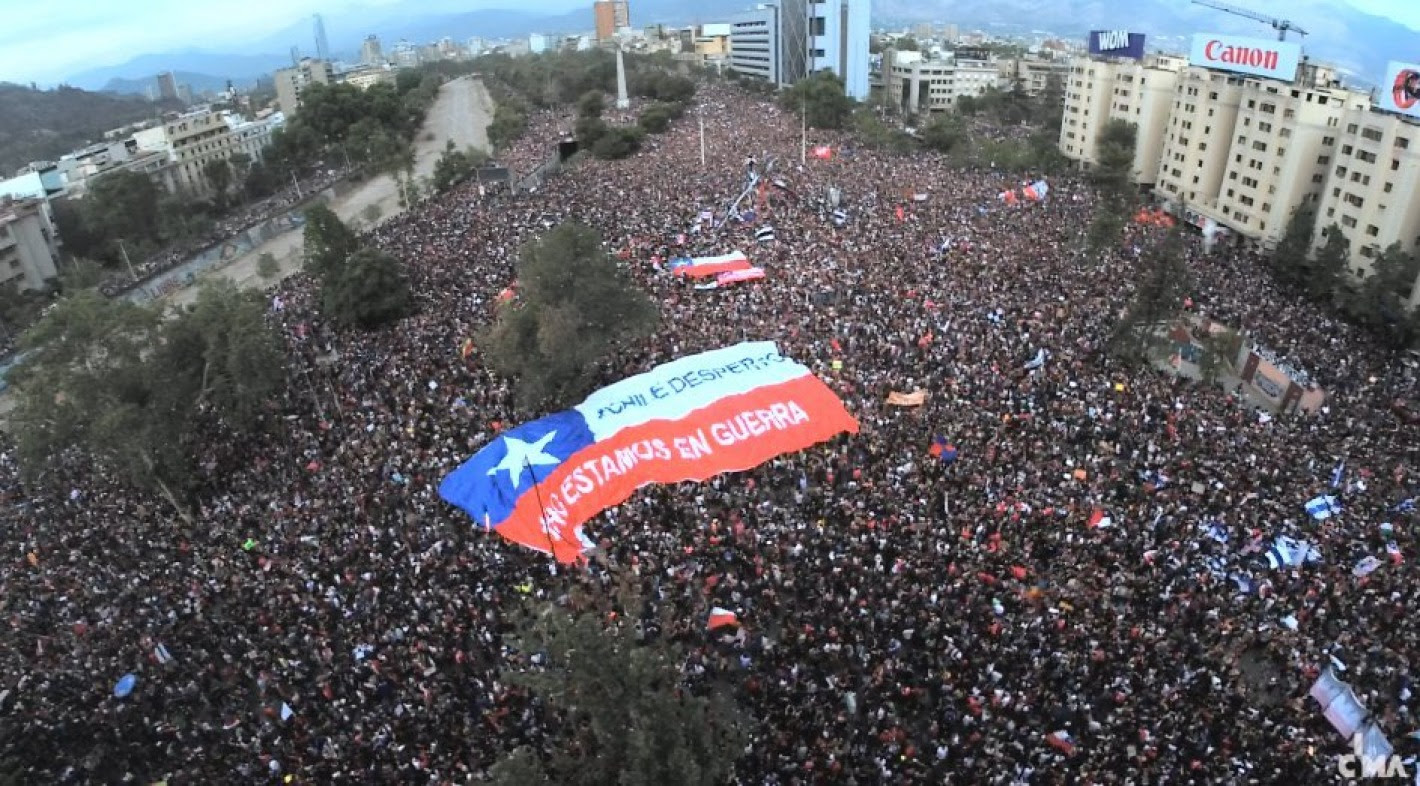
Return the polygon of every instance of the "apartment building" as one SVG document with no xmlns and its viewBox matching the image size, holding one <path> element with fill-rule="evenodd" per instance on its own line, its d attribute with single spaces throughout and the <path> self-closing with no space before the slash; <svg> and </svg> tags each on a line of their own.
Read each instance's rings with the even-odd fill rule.
<svg viewBox="0 0 1420 786">
<path fill-rule="evenodd" d="M 274 77 L 278 105 L 285 117 L 294 117 L 299 110 L 301 93 L 312 84 L 330 84 L 335 81 L 333 65 L 329 62 L 304 57 L 295 67 L 276 70 Z"/>
<path fill-rule="evenodd" d="M 228 160 L 236 152 L 246 152 L 250 149 L 260 150 L 269 139 L 269 127 L 263 132 L 250 129 L 235 134 L 227 114 L 201 109 L 168 118 L 163 124 L 135 133 L 133 137 L 137 150 L 163 154 L 172 167 L 162 173 L 168 190 L 201 193 L 209 188 L 203 167 L 212 160 Z"/>
<path fill-rule="evenodd" d="M 1286 81 L 1191 66 L 1179 80 L 1162 156 L 1157 193 L 1173 208 L 1186 204 L 1194 225 L 1210 220 L 1251 241 L 1270 248 L 1281 239 L 1291 214 L 1298 206 L 1319 201 L 1338 148 L 1342 117 L 1349 111 L 1367 108 L 1370 96 L 1343 88 L 1330 68 L 1303 65 L 1296 79 Z"/>
<path fill-rule="evenodd" d="M 627 0 L 596 0 L 593 5 L 595 31 L 596 37 L 599 41 L 607 41 L 613 39 L 618 31 L 630 27 L 629 6 Z"/>
<path fill-rule="evenodd" d="M 1318 248 L 1325 244 L 1324 230 L 1333 224 L 1338 225 L 1349 243 L 1352 273 L 1367 275 L 1377 255 L 1393 244 L 1399 244 L 1407 253 L 1420 249 L 1420 121 L 1364 107 L 1347 110 L 1342 116 L 1338 142 L 1318 206 L 1315 243 Z M 1420 287 L 1416 287 L 1412 302 L 1420 297 Z"/>
<path fill-rule="evenodd" d="M 56 237 L 43 205 L 43 199 L 29 199 L 18 201 L 0 201 L 0 286 L 20 290 L 41 289 L 58 275 L 56 263 L 58 255 Z"/>
<path fill-rule="evenodd" d="M 1000 70 L 996 64 L 985 60 L 934 60 L 924 58 L 921 52 L 888 50 L 883 56 L 881 76 L 886 95 L 896 102 L 905 114 L 927 114 L 952 110 L 962 96 L 976 97 L 1000 85 Z"/>
<path fill-rule="evenodd" d="M 1026 94 L 1033 97 L 1039 95 L 1045 91 L 1053 79 L 1058 81 L 1062 89 L 1072 72 L 1072 65 L 1065 60 L 1040 59 L 1032 58 L 1004 59 L 997 62 L 1000 81 L 1003 85 L 1013 87 L 1018 83 Z"/>
<path fill-rule="evenodd" d="M 1065 106 L 1059 148 L 1066 157 L 1088 169 L 1098 162 L 1098 138 L 1109 120 L 1125 120 L 1138 128 L 1133 173 L 1134 182 L 1150 187 L 1157 181 L 1166 128 L 1171 118 L 1178 78 L 1187 64 L 1183 57 L 1152 55 L 1139 60 L 1099 58 L 1080 58 L 1071 63 L 1065 81 Z"/>
</svg>

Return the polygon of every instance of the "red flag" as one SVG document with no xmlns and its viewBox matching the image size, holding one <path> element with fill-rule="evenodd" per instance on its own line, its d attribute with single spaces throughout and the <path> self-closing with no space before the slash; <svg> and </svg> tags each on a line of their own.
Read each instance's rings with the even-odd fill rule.
<svg viewBox="0 0 1420 786">
<path fill-rule="evenodd" d="M 900 204 L 895 211 L 896 217 L 899 222 L 905 222 L 905 210 Z"/>
<path fill-rule="evenodd" d="M 823 160 L 831 160 L 833 156 L 833 152 L 831 146 L 827 145 L 817 145 L 811 149 L 810 155 L 816 159 Z"/>
</svg>

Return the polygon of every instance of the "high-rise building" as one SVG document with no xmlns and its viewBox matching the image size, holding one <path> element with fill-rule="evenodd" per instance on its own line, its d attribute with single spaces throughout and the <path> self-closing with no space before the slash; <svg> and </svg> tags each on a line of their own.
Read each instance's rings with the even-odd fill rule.
<svg viewBox="0 0 1420 786">
<path fill-rule="evenodd" d="M 322 16 L 319 14 L 314 14 L 314 35 L 317 59 L 329 62 L 331 58 L 328 40 Z"/>
<path fill-rule="evenodd" d="M 1325 231 L 1334 224 L 1347 239 L 1352 273 L 1368 273 L 1377 256 L 1395 243 L 1408 253 L 1420 248 L 1420 122 L 1367 107 L 1349 109 L 1342 114 L 1336 149 L 1318 207 L 1315 242 L 1318 248 L 1326 243 Z M 1420 284 L 1412 290 L 1411 307 L 1420 301 Z"/>
<path fill-rule="evenodd" d="M 618 30 L 630 27 L 629 5 L 627 0 L 596 0 L 593 5 L 596 38 L 600 41 L 605 41 L 614 38 Z"/>
<path fill-rule="evenodd" d="M 1343 88 L 1329 69 L 1307 66 L 1317 73 L 1289 81 L 1231 73 L 1192 65 L 1180 77 L 1163 146 L 1157 193 L 1174 207 L 1186 207 L 1185 219 L 1199 226 L 1211 221 L 1248 240 L 1270 248 L 1281 239 L 1293 210 L 1304 203 L 1318 203 L 1328 173 L 1333 169 L 1342 115 L 1369 106 L 1369 95 Z"/>
<path fill-rule="evenodd" d="M 380 42 L 377 36 L 372 34 L 367 36 L 362 43 L 361 50 L 361 63 L 367 65 L 375 65 L 383 63 L 384 59 L 381 48 Z"/>
<path fill-rule="evenodd" d="M 1108 121 L 1118 119 L 1137 125 L 1135 157 L 1132 172 L 1135 183 L 1152 186 L 1157 180 L 1164 139 L 1172 112 L 1178 75 L 1187 65 L 1185 58 L 1155 55 L 1138 61 L 1101 58 L 1076 59 L 1065 76 L 1065 105 L 1059 147 L 1066 157 L 1088 168 L 1098 163 L 1098 138 Z"/>
<path fill-rule="evenodd" d="M 868 97 L 869 79 L 870 0 L 816 0 L 809 4 L 807 23 L 807 71 L 811 73 L 826 70 L 833 72 L 843 79 L 846 93 L 854 99 L 864 100 Z"/>
<path fill-rule="evenodd" d="M 156 78 L 158 95 L 159 98 L 169 100 L 178 100 L 178 85 L 174 73 L 170 71 L 166 71 L 158 74 Z"/>
<path fill-rule="evenodd" d="M 333 66 L 330 62 L 305 58 L 294 68 L 276 70 L 274 78 L 278 104 L 283 113 L 289 118 L 295 116 L 299 109 L 301 93 L 311 84 L 331 84 L 334 80 Z"/>
<path fill-rule="evenodd" d="M 729 52 L 730 67 L 739 73 L 783 86 L 791 85 L 806 76 L 808 61 L 808 0 L 781 0 L 776 3 L 765 3 L 732 18 L 730 23 Z"/>
</svg>

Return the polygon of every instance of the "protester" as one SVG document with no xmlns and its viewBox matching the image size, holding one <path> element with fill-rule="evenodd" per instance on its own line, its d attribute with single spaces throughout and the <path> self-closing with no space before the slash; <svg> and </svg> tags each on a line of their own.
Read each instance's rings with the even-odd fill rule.
<svg viewBox="0 0 1420 786">
<path fill-rule="evenodd" d="M 550 745 L 541 707 L 506 678 L 522 661 L 502 643 L 511 611 L 526 599 L 613 606 L 613 571 L 640 579 L 648 630 L 688 648 L 687 676 L 699 689 L 731 691 L 755 722 L 736 777 L 743 784 L 874 783 L 1329 783 L 1346 746 L 1305 693 L 1333 657 L 1399 749 L 1414 726 L 1408 669 L 1420 631 L 1408 613 L 1418 589 L 1384 548 L 1392 536 L 1404 561 L 1415 557 L 1410 514 L 1395 507 L 1414 495 L 1416 427 L 1394 417 L 1391 401 L 1415 397 L 1415 376 L 1393 355 L 1271 283 L 1252 255 L 1189 248 L 1194 311 L 1239 328 L 1328 390 L 1324 409 L 1264 419 L 1235 391 L 1121 365 L 1104 347 L 1130 297 L 1140 252 L 1160 236 L 1140 227 L 1102 258 L 1084 250 L 1095 197 L 1078 178 L 1055 179 L 1044 202 L 1005 207 L 995 195 L 1023 183 L 1020 174 L 953 169 L 934 155 L 888 156 L 857 146 L 849 135 L 811 133 L 834 156 L 801 163 L 799 119 L 723 85 L 701 89 L 708 158 L 701 167 L 698 123 L 682 119 L 626 161 L 585 160 L 527 194 L 467 184 L 383 225 L 366 237 L 408 266 L 418 313 L 373 334 L 338 330 L 324 319 L 309 275 L 285 280 L 271 316 L 285 334 L 293 369 L 271 433 L 241 440 L 215 429 L 199 446 L 202 503 L 190 524 L 80 456 L 47 470 L 42 486 L 20 485 L 13 450 L 3 456 L 11 560 L 0 571 L 5 632 L 0 654 L 0 712 L 32 782 L 249 783 L 468 783 L 517 745 Z M 438 481 L 504 428 L 540 415 L 515 408 L 508 382 L 460 347 L 493 317 L 494 297 L 512 282 L 519 246 L 559 221 L 592 225 L 663 309 L 656 334 L 600 370 L 607 383 L 673 358 L 749 339 L 769 339 L 828 381 L 861 421 L 861 433 L 705 483 L 650 487 L 587 525 L 601 553 L 585 567 L 552 571 L 545 558 L 502 540 L 438 499 Z M 703 292 L 663 271 L 669 254 L 739 251 L 769 272 L 763 281 Z M 545 113 L 502 160 L 524 173 L 550 155 L 571 118 Z M 1279 534 L 1314 543 L 1322 559 L 1274 571 L 1261 557 Z M 739 206 L 754 222 L 727 218 L 752 156 L 762 183 Z M 734 611 L 744 635 L 706 631 L 711 605 Z M 1318 522 L 1303 507 L 1320 493 L 1336 495 L 1344 511 Z M 889 393 L 926 391 L 920 407 L 888 407 Z M 835 187 L 846 219 L 836 228 L 824 200 Z M 1362 580 L 1351 571 L 1368 554 L 1384 563 Z M 951 463 L 929 452 L 938 436 L 955 448 Z M 114 683 L 132 673 L 132 693 L 118 699 Z M 766 223 L 777 239 L 754 241 Z"/>
</svg>

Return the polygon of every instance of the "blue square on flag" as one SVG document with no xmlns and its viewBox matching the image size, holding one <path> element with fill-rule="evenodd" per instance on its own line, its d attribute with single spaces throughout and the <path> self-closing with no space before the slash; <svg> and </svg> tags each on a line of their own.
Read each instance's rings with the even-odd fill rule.
<svg viewBox="0 0 1420 786">
<path fill-rule="evenodd" d="M 481 525 L 487 520 L 495 527 L 511 514 L 521 496 L 531 490 L 534 483 L 545 479 L 566 459 L 595 441 L 584 418 L 573 409 L 535 420 L 503 433 L 494 442 L 448 476 L 440 486 L 440 496 L 465 510 Z"/>
</svg>

